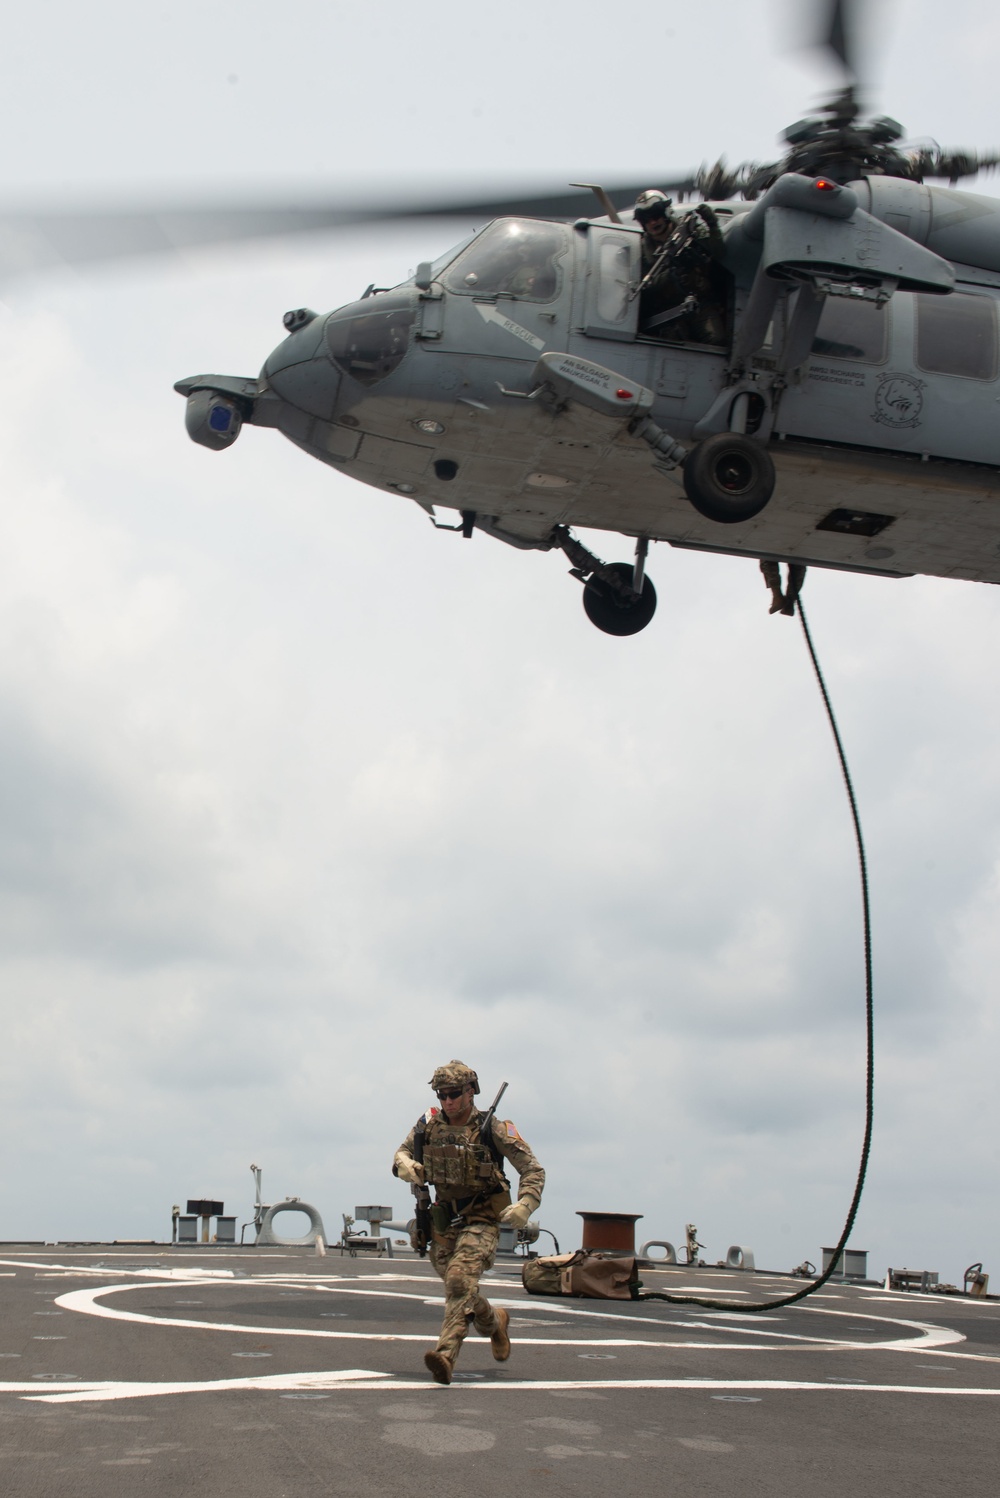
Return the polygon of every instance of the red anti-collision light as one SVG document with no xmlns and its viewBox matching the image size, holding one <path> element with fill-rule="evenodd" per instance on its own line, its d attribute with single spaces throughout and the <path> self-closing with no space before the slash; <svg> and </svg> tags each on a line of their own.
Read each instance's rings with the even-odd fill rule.
<svg viewBox="0 0 1000 1498">
<path fill-rule="evenodd" d="M 616 391 L 617 398 L 624 400 L 634 399 L 633 392 L 623 388 L 621 388 Z"/>
<path fill-rule="evenodd" d="M 831 191 L 836 190 L 837 184 L 828 180 L 823 178 L 815 179 L 814 185 L 816 189 L 823 191 Z"/>
</svg>

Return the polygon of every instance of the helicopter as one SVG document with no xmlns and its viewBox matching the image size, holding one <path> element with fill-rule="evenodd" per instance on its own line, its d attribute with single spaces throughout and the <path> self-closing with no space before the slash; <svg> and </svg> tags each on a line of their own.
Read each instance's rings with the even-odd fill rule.
<svg viewBox="0 0 1000 1498">
<path fill-rule="evenodd" d="M 700 197 L 715 213 L 725 242 L 715 289 L 724 330 L 721 342 L 682 336 L 691 318 L 651 325 L 642 296 L 641 228 L 627 208 L 645 184 L 596 190 L 601 216 L 592 217 L 590 192 L 392 207 L 383 212 L 328 209 L 281 214 L 217 212 L 210 226 L 196 215 L 123 213 L 100 224 L 65 213 L 18 220 L 3 237 L 3 267 L 70 259 L 255 235 L 402 219 L 475 215 L 487 227 L 392 290 L 369 288 L 359 300 L 322 317 L 300 307 L 286 315 L 286 337 L 257 377 L 197 375 L 178 382 L 193 439 L 217 451 L 232 445 L 243 425 L 274 426 L 312 456 L 361 482 L 416 502 L 438 526 L 568 555 L 591 620 L 612 634 L 633 634 L 652 618 L 656 593 L 645 571 L 650 543 L 895 577 L 917 573 L 996 581 L 998 539 L 990 520 L 997 459 L 992 431 L 998 241 L 996 202 L 954 188 L 997 160 L 971 152 L 905 148 L 895 121 L 864 116 L 852 81 L 823 110 L 787 129 L 781 159 L 729 169 L 723 161 L 661 186 L 679 202 Z M 835 0 L 825 42 L 851 80 L 857 75 L 846 0 Z M 576 533 L 590 529 L 626 535 L 636 546 L 633 561 L 605 563 Z M 536 252 L 541 276 L 528 288 L 522 271 Z"/>
<path fill-rule="evenodd" d="M 634 634 L 652 619 L 657 596 L 644 568 L 650 543 L 895 577 L 919 573 L 1000 582 L 1000 435 L 996 430 L 1000 280 L 1000 202 L 883 171 L 854 175 L 850 156 L 833 177 L 819 150 L 816 174 L 780 169 L 760 194 L 711 203 L 725 242 L 720 264 L 727 291 L 723 345 L 643 321 L 641 226 L 599 190 L 607 211 L 574 222 L 506 215 L 389 291 L 369 287 L 359 300 L 323 317 L 304 307 L 285 314 L 286 336 L 256 378 L 199 375 L 178 381 L 191 439 L 217 452 L 232 446 L 244 424 L 273 427 L 310 455 L 367 484 L 412 500 L 440 527 L 490 536 L 522 549 L 562 550 L 582 584 L 587 616 L 607 634 Z M 617 532 L 635 539 L 634 562 L 606 564 L 576 536 L 577 529 Z M 853 118 L 850 131 L 869 158 L 888 129 Z M 821 124 L 800 130 L 791 150 L 817 145 Z M 459 512 L 451 526 L 437 515 L 441 508 Z"/>
<path fill-rule="evenodd" d="M 893 578 L 923 574 L 1000 583 L 1000 438 L 994 416 L 1000 393 L 1000 201 L 957 189 L 957 182 L 999 162 L 997 155 L 905 147 L 897 121 L 865 115 L 859 103 L 851 9 L 832 0 L 823 41 L 844 70 L 847 85 L 816 114 L 786 129 L 781 160 L 729 169 L 723 161 L 661 187 L 678 196 L 675 237 L 701 213 L 720 244 L 711 271 L 712 318 L 691 294 L 651 316 L 643 257 L 643 224 L 624 205 L 639 189 L 572 184 L 596 195 L 601 214 L 584 216 L 579 195 L 463 205 L 491 222 L 393 288 L 368 287 L 359 299 L 324 316 L 303 307 L 284 314 L 285 337 L 255 377 L 200 374 L 179 380 L 190 438 L 215 452 L 230 448 L 246 425 L 274 428 L 309 455 L 365 484 L 416 503 L 441 530 L 491 537 L 518 549 L 562 552 L 583 589 L 584 610 L 599 630 L 624 637 L 647 627 L 657 604 L 646 569 L 650 543 L 757 559 L 784 604 L 805 567 L 819 567 Z M 618 533 L 635 541 L 632 561 L 607 563 L 579 538 L 580 529 Z M 781 563 L 789 566 L 788 596 L 774 580 Z"/>
</svg>

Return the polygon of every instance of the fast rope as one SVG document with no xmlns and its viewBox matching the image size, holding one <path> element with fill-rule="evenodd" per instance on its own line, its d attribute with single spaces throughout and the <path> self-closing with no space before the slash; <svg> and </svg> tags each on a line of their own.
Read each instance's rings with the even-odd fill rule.
<svg viewBox="0 0 1000 1498">
<path fill-rule="evenodd" d="M 858 1174 L 845 1225 L 827 1267 L 819 1277 L 802 1289 L 792 1294 L 760 1303 L 740 1304 L 740 1312 L 762 1312 L 789 1305 L 804 1299 L 821 1288 L 835 1272 L 854 1224 L 861 1199 L 869 1158 L 873 1123 L 874 1058 L 873 997 L 870 911 L 867 866 L 859 814 L 846 756 L 829 696 L 810 633 L 799 593 L 804 574 L 804 567 L 797 576 L 791 576 L 781 612 L 790 613 L 797 609 L 807 647 L 833 736 L 849 802 L 857 848 L 863 912 L 866 1030 L 866 1121 Z M 691 1296 L 681 1296 L 660 1292 L 640 1292 L 639 1299 L 657 1299 L 715 1309 L 732 1310 L 731 1302 Z"/>
</svg>

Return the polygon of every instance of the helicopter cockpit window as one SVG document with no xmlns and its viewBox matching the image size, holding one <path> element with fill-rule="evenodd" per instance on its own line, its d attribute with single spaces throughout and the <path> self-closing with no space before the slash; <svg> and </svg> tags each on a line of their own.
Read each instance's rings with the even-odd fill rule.
<svg viewBox="0 0 1000 1498">
<path fill-rule="evenodd" d="M 458 244 L 436 258 L 432 264 L 431 271 L 433 279 L 438 279 L 451 262 L 471 243 L 476 235 L 466 235 Z"/>
<path fill-rule="evenodd" d="M 331 357 L 342 370 L 363 385 L 373 385 L 394 371 L 407 352 L 411 327 L 414 321 L 414 310 L 409 297 L 382 296 L 371 298 L 369 311 L 359 312 L 357 303 L 331 315 L 327 322 L 326 337 Z"/>
<path fill-rule="evenodd" d="M 875 364 L 885 362 L 888 342 L 889 309 L 860 298 L 828 296 L 812 346 L 812 355 Z"/>
<path fill-rule="evenodd" d="M 993 380 L 997 373 L 997 328 L 993 302 L 990 298 L 958 293 L 946 295 L 916 295 L 916 363 L 922 371 L 963 376 L 983 380 Z"/>
<path fill-rule="evenodd" d="M 481 296 L 503 294 L 534 301 L 551 301 L 559 290 L 558 259 L 566 253 L 570 236 L 565 226 L 531 220 L 503 219 L 492 224 L 458 257 L 445 276 L 444 283 L 448 290 Z"/>
</svg>

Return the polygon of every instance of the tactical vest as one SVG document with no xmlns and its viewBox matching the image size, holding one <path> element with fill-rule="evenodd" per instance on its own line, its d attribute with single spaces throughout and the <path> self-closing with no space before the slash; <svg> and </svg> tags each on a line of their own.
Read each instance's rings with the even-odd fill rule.
<svg viewBox="0 0 1000 1498">
<path fill-rule="evenodd" d="M 499 1153 L 490 1148 L 492 1141 L 484 1142 L 476 1120 L 463 1127 L 452 1126 L 441 1113 L 436 1113 L 427 1123 L 422 1156 L 427 1183 L 435 1186 L 438 1196 L 453 1199 L 480 1193 L 487 1197 L 499 1190 L 506 1190 L 508 1183 L 499 1161 Z"/>
</svg>

